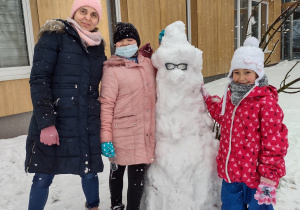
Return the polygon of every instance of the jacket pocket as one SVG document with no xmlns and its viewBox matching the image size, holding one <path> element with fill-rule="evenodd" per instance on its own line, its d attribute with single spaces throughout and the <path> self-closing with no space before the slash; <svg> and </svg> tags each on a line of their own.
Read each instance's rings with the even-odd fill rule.
<svg viewBox="0 0 300 210">
<path fill-rule="evenodd" d="M 135 115 L 127 115 L 129 116 L 125 116 L 119 117 L 114 119 L 113 124 L 114 129 L 128 128 L 136 126 L 136 119 Z"/>
<path fill-rule="evenodd" d="M 112 128 L 113 132 L 113 138 L 116 142 L 119 138 L 125 141 L 125 139 L 132 138 L 135 132 L 134 132 L 136 124 L 136 116 L 125 116 L 127 117 L 118 118 L 113 120 Z"/>
<path fill-rule="evenodd" d="M 77 118 L 78 116 L 79 102 L 78 98 L 72 97 L 65 97 L 63 98 L 56 98 L 53 104 L 54 106 L 54 114 L 55 114 L 57 118 L 66 117 Z"/>
<path fill-rule="evenodd" d="M 77 89 L 78 87 L 78 85 L 76 84 L 53 84 L 52 83 L 51 88 L 56 89 Z"/>
<path fill-rule="evenodd" d="M 80 90 L 78 85 L 73 83 L 74 84 L 52 84 L 51 86 L 52 94 L 54 99 L 56 98 L 71 97 L 69 98 L 75 97 L 79 98 L 79 92 Z"/>
</svg>

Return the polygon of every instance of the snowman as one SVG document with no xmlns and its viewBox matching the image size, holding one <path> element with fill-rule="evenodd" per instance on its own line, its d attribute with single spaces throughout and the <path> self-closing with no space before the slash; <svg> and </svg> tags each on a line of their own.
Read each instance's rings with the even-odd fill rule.
<svg viewBox="0 0 300 210">
<path fill-rule="evenodd" d="M 185 32 L 185 24 L 179 20 L 166 27 L 164 36 L 160 46 L 152 57 L 153 65 L 158 69 L 157 78 L 156 127 L 156 138 L 155 159 L 149 168 L 147 173 L 143 199 L 140 209 L 153 210 L 201 210 L 220 209 L 220 204 L 221 180 L 217 175 L 216 159 L 219 142 L 215 139 L 211 128 L 213 123 L 207 112 L 206 106 L 200 91 L 203 82 L 202 67 L 202 51 L 189 44 Z"/>
</svg>

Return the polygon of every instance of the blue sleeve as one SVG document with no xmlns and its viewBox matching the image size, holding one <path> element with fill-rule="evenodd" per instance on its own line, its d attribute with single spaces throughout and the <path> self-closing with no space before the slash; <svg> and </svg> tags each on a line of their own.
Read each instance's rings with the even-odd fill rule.
<svg viewBox="0 0 300 210">
<path fill-rule="evenodd" d="M 51 33 L 45 32 L 39 40 L 35 47 L 34 51 L 33 64 L 30 76 L 31 95 L 33 107 L 33 112 L 37 122 L 39 130 L 52 125 L 56 125 L 56 118 L 54 112 L 51 85 L 52 75 L 56 65 L 59 48 L 59 44 L 56 33 Z"/>
</svg>

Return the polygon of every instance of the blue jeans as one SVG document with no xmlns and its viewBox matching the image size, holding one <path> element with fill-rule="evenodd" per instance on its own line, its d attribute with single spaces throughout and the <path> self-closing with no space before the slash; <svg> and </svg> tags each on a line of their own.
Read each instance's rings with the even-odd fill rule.
<svg viewBox="0 0 300 210">
<path fill-rule="evenodd" d="M 222 210 L 247 210 L 245 209 L 252 210 L 274 210 L 273 206 L 271 205 L 259 205 L 257 200 L 254 197 L 255 192 L 256 194 L 256 189 L 249 188 L 245 183 L 240 183 L 236 182 L 232 183 L 228 183 L 223 180 L 222 185 L 221 197 L 222 203 Z"/>
<path fill-rule="evenodd" d="M 48 174 L 36 173 L 33 178 L 30 194 L 28 210 L 43 210 L 47 201 L 49 192 L 49 186 L 50 186 L 55 175 L 51 174 Z M 82 180 L 82 188 L 86 198 L 86 204 L 88 208 L 91 208 L 99 206 L 100 201 L 99 196 L 99 184 L 98 177 L 96 173 L 91 173 L 81 176 Z"/>
</svg>

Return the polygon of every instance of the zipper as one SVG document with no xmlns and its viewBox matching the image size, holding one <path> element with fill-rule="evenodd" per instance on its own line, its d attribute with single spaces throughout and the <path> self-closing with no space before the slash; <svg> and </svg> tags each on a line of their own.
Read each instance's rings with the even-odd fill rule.
<svg viewBox="0 0 300 210">
<path fill-rule="evenodd" d="M 227 178 L 229 182 L 230 184 L 231 182 L 231 181 L 228 174 L 228 170 L 227 170 L 229 158 L 231 151 L 231 144 L 232 134 L 233 122 L 236 110 L 239 104 L 234 108 L 233 113 L 231 119 L 230 135 L 229 143 L 229 147 L 227 156 L 225 166 L 225 171 Z"/>
<path fill-rule="evenodd" d="M 85 47 L 83 43 L 82 44 L 82 39 L 80 37 L 78 33 L 76 34 L 75 34 L 70 31 L 68 31 L 67 34 L 69 34 L 77 38 L 78 39 L 80 44 L 87 53 L 89 54 L 89 50 L 88 52 L 86 45 Z M 68 25 L 73 28 L 73 30 L 77 32 L 76 30 L 75 27 L 74 27 L 70 24 L 67 22 Z"/>
<path fill-rule="evenodd" d="M 232 135 L 233 123 L 236 111 L 236 110 L 241 102 L 242 102 L 242 100 L 246 98 L 252 91 L 255 87 L 255 86 L 246 94 L 245 95 L 235 107 L 232 114 L 231 119 L 230 135 L 229 144 L 228 152 L 225 164 L 225 173 L 227 178 L 230 184 L 231 182 L 231 180 L 230 180 L 227 167 L 228 167 L 229 158 L 231 151 L 231 147 Z"/>
<path fill-rule="evenodd" d="M 35 144 L 34 142 L 32 149 L 32 153 L 27 167 L 26 170 L 27 175 L 28 175 L 29 167 L 31 163 L 33 154 L 34 152 Z"/>
</svg>

